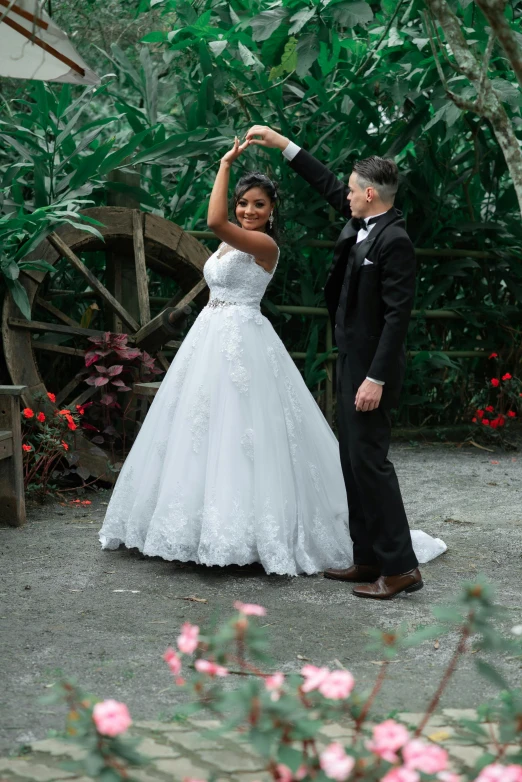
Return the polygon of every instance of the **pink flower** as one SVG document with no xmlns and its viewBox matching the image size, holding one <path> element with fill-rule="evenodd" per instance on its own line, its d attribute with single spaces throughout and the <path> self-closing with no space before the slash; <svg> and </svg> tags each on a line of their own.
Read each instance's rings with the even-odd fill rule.
<svg viewBox="0 0 522 782">
<path fill-rule="evenodd" d="M 276 779 L 280 782 L 292 782 L 293 776 L 291 769 L 287 766 L 279 762 L 276 767 Z"/>
<path fill-rule="evenodd" d="M 126 731 L 132 722 L 127 706 L 125 704 L 110 699 L 96 704 L 93 709 L 93 719 L 98 733 L 105 736 L 114 737 Z"/>
<path fill-rule="evenodd" d="M 334 742 L 327 747 L 320 755 L 320 765 L 326 776 L 330 777 L 338 782 L 344 782 L 350 774 L 355 764 L 354 758 L 346 754 L 342 745 L 338 743 Z"/>
<path fill-rule="evenodd" d="M 305 683 L 300 687 L 303 692 L 309 692 L 318 688 L 322 683 L 330 674 L 329 669 L 325 667 L 319 668 L 312 665 L 306 665 L 301 669 L 301 673 L 305 679 Z"/>
<path fill-rule="evenodd" d="M 214 662 L 203 659 L 198 659 L 195 663 L 195 668 L 198 672 L 206 674 L 213 677 L 215 676 L 224 677 L 228 675 L 228 670 Z"/>
<path fill-rule="evenodd" d="M 192 654 L 198 646 L 199 640 L 199 626 L 185 622 L 182 627 L 180 636 L 178 636 L 177 643 L 178 649 L 183 653 L 188 654 Z"/>
<path fill-rule="evenodd" d="M 420 778 L 419 774 L 417 772 L 403 766 L 399 768 L 393 769 L 390 771 L 382 778 L 381 782 L 419 782 Z"/>
<path fill-rule="evenodd" d="M 280 690 L 284 683 L 285 679 L 284 674 L 280 673 L 277 673 L 272 675 L 265 678 L 265 689 L 271 692 L 271 700 L 275 701 L 279 700 L 280 696 Z"/>
<path fill-rule="evenodd" d="M 163 658 L 167 664 L 170 670 L 173 675 L 178 676 L 181 670 L 182 666 L 181 660 L 175 651 L 175 650 L 170 647 L 169 646 L 163 656 Z"/>
<path fill-rule="evenodd" d="M 444 771 L 437 774 L 437 779 L 441 782 L 461 782 L 461 777 L 453 772 Z"/>
<path fill-rule="evenodd" d="M 242 613 L 246 615 L 257 616 L 266 616 L 266 609 L 262 606 L 255 604 L 243 603 L 237 600 L 234 604 L 234 608 Z"/>
<path fill-rule="evenodd" d="M 448 755 L 447 751 L 440 747 L 433 744 L 428 744 L 418 739 L 414 739 L 403 747 L 402 753 L 405 764 L 408 768 L 418 770 L 428 774 L 434 774 L 438 772 L 446 770 L 448 762 Z"/>
<path fill-rule="evenodd" d="M 308 769 L 306 764 L 301 764 L 294 774 L 294 779 L 300 782 L 308 775 Z"/>
<path fill-rule="evenodd" d="M 500 764 L 495 763 L 487 766 L 481 771 L 475 782 L 522 782 L 522 766 L 516 765 L 505 766 Z"/>
<path fill-rule="evenodd" d="M 366 743 L 367 748 L 375 754 L 391 763 L 396 762 L 398 758 L 396 754 L 397 750 L 404 746 L 409 741 L 409 733 L 405 727 L 391 719 L 379 724 L 373 728 L 373 740 Z"/>
<path fill-rule="evenodd" d="M 354 678 L 350 672 L 342 670 L 334 670 L 319 686 L 319 691 L 324 697 L 335 700 L 348 698 L 353 689 L 355 683 Z"/>
</svg>

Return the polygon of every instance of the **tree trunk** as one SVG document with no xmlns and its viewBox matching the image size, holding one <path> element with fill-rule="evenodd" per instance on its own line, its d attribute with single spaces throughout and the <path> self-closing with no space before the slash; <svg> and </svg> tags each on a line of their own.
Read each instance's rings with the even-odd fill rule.
<svg viewBox="0 0 522 782">
<path fill-rule="evenodd" d="M 468 78 L 475 88 L 477 95 L 476 102 L 466 101 L 449 89 L 440 70 L 444 85 L 449 98 L 462 109 L 472 111 L 490 122 L 495 136 L 503 153 L 510 176 L 515 190 L 522 216 L 522 149 L 509 117 L 487 74 L 487 61 L 481 66 L 465 39 L 458 19 L 449 6 L 446 0 L 426 0 L 427 5 L 442 29 L 460 72 Z M 502 16 L 506 25 L 507 22 L 503 16 L 503 5 L 487 0 L 476 0 L 479 7 L 483 5 L 488 8 L 487 18 L 494 32 L 496 32 L 489 15 Z M 503 26 L 499 22 L 498 29 Z"/>
</svg>

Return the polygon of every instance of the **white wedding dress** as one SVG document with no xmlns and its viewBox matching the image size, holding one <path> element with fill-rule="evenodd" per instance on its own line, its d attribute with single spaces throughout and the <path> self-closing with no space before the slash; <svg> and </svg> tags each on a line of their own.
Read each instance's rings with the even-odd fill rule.
<svg viewBox="0 0 522 782">
<path fill-rule="evenodd" d="M 265 271 L 252 256 L 224 245 L 205 262 L 204 275 L 210 289 L 210 300 L 186 336 L 163 381 L 117 480 L 100 534 L 102 548 L 136 547 L 146 555 L 212 565 L 261 563 L 267 573 L 287 574 L 314 573 L 329 567 L 342 568 L 352 564 L 352 547 L 348 529 L 348 510 L 337 441 L 296 366 L 268 320 L 260 313 L 260 302 L 273 275 Z M 446 550 L 444 543 L 421 532 L 411 533 L 418 560 L 427 561 Z"/>
</svg>

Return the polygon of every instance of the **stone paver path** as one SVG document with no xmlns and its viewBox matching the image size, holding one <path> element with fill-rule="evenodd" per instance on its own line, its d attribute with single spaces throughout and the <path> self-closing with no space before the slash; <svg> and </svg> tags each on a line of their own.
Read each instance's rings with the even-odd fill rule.
<svg viewBox="0 0 522 782">
<path fill-rule="evenodd" d="M 132 777 L 142 782 L 164 782 L 189 778 L 202 779 L 214 778 L 214 782 L 268 782 L 273 779 L 265 770 L 262 758 L 244 741 L 239 733 L 216 734 L 220 724 L 213 720 L 189 720 L 182 724 L 154 721 L 135 722 L 131 735 L 142 738 L 138 750 L 151 760 L 147 766 L 132 770 Z M 62 739 L 50 738 L 31 743 L 27 754 L 0 758 L 0 782 L 57 782 L 63 780 L 74 782 L 89 782 L 90 777 L 76 775 L 61 768 L 64 761 L 81 759 L 85 752 L 76 745 Z M 459 735 L 459 722 L 463 719 L 476 719 L 476 712 L 471 709 L 446 709 L 431 717 L 423 732 L 423 736 L 446 748 L 450 754 L 452 769 L 458 771 L 473 767 L 482 753 L 481 749 L 467 745 Z M 325 724 L 317 737 L 318 749 L 323 748 L 334 740 L 348 744 L 353 731 L 350 725 L 337 723 Z M 417 713 L 400 713 L 396 717 L 414 729 L 424 715 Z"/>
</svg>

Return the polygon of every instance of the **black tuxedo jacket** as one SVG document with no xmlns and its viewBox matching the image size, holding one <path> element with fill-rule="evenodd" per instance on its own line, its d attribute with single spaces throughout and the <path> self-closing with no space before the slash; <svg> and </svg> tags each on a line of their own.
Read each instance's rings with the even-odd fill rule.
<svg viewBox="0 0 522 782">
<path fill-rule="evenodd" d="M 416 266 L 414 248 L 406 232 L 402 213 L 393 207 L 381 217 L 364 240 L 357 245 L 349 270 L 347 266 L 350 250 L 355 246 L 359 227 L 351 218 L 350 204 L 347 200 L 348 188 L 336 175 L 302 148 L 289 165 L 312 186 L 339 212 L 348 220 L 340 234 L 334 249 L 334 256 L 324 289 L 326 303 L 334 329 L 341 293 L 347 297 L 345 312 L 343 340 L 355 391 L 367 376 L 385 382 L 381 405 L 392 408 L 397 405 L 403 381 L 406 357 L 404 344 L 414 299 Z M 365 258 L 372 261 L 372 265 L 362 265 Z M 346 286 L 343 290 L 346 275 Z"/>
</svg>

